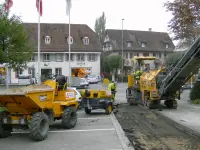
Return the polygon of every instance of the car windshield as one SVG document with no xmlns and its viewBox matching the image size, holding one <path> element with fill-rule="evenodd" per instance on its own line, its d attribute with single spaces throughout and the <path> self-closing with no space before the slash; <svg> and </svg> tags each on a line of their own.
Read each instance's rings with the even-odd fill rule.
<svg viewBox="0 0 200 150">
<path fill-rule="evenodd" d="M 81 83 L 83 83 L 87 81 L 85 79 L 81 79 Z"/>
<path fill-rule="evenodd" d="M 90 75 L 87 77 L 91 78 L 95 78 L 97 76 L 95 75 Z"/>
</svg>

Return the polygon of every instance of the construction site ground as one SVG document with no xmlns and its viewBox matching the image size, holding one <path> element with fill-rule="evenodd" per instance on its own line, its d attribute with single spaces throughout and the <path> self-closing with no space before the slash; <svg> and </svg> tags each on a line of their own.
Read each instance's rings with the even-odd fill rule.
<svg viewBox="0 0 200 150">
<path fill-rule="evenodd" d="M 163 104 L 162 111 L 155 110 L 151 111 L 141 106 L 129 106 L 126 102 L 125 96 L 125 92 L 121 92 L 123 88 L 125 91 L 126 85 L 124 84 L 118 84 L 118 87 L 116 96 L 116 100 L 121 103 L 118 107 L 118 111 L 115 115 L 126 134 L 128 138 L 136 150 L 141 150 L 145 149 L 154 150 L 166 149 L 175 150 L 196 150 L 200 149 L 200 145 L 199 136 L 200 134 L 195 134 L 195 136 L 191 135 L 192 131 L 198 133 L 200 128 L 200 119 L 199 115 L 200 111 L 200 107 L 189 103 L 189 90 L 185 90 L 181 96 L 181 100 L 177 102 L 179 103 L 178 109 L 166 109 Z"/>
</svg>

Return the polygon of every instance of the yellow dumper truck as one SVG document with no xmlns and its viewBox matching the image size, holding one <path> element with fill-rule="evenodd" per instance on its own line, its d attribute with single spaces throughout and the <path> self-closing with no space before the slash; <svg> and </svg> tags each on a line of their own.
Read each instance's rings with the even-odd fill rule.
<svg viewBox="0 0 200 150">
<path fill-rule="evenodd" d="M 13 128 L 17 127 L 17 128 L 21 127 L 29 129 L 29 134 L 32 139 L 37 141 L 41 141 L 45 139 L 49 130 L 49 126 L 53 124 L 55 120 L 62 120 L 62 124 L 63 128 L 68 129 L 72 128 L 76 125 L 77 119 L 77 113 L 78 101 L 76 100 L 75 91 L 71 89 L 71 90 L 66 88 L 66 82 L 59 81 L 47 80 L 43 84 L 37 85 L 32 85 L 21 88 L 15 89 L 10 89 L 6 91 L 0 91 L 0 106 L 6 109 L 0 112 L 0 137 L 3 138 L 8 137 L 11 133 Z"/>
</svg>

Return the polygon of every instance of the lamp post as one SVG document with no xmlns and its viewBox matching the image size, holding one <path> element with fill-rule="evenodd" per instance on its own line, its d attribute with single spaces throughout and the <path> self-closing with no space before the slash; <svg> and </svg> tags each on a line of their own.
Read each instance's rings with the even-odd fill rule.
<svg viewBox="0 0 200 150">
<path fill-rule="evenodd" d="M 123 64 L 124 66 L 123 59 L 124 61 L 123 51 L 124 47 L 123 49 L 124 40 L 123 37 L 124 39 L 123 34 L 123 23 L 124 19 L 122 19 L 122 71 L 121 69 L 122 75 L 122 84 L 123 82 L 123 68 L 124 70 Z"/>
</svg>

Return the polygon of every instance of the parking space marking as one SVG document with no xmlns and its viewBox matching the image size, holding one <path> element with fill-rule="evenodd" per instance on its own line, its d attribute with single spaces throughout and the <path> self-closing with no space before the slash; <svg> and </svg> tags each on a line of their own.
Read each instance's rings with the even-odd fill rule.
<svg viewBox="0 0 200 150">
<path fill-rule="evenodd" d="M 90 118 L 79 118 L 77 119 L 84 120 L 88 120 L 86 119 L 90 120 L 91 118 L 91 120 L 96 119 L 94 120 L 101 119 L 112 119 L 109 117 L 102 117 L 92 118 L 88 117 Z"/>
<path fill-rule="evenodd" d="M 95 129 L 81 130 L 61 130 L 53 131 L 49 131 L 49 133 L 62 133 L 77 132 L 87 132 L 102 131 L 115 131 L 115 128 L 109 128 L 107 129 Z M 30 132 L 24 132 L 26 131 L 22 132 L 24 131 L 20 132 L 12 132 L 12 134 L 26 134 Z"/>
</svg>

